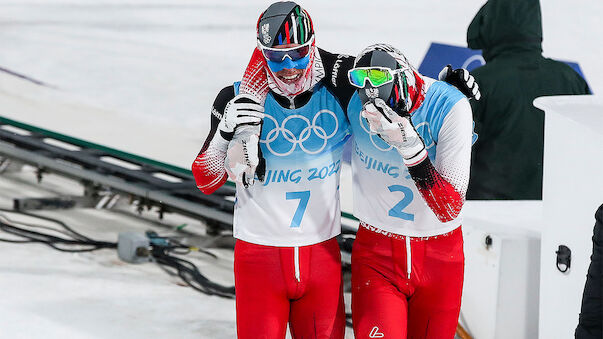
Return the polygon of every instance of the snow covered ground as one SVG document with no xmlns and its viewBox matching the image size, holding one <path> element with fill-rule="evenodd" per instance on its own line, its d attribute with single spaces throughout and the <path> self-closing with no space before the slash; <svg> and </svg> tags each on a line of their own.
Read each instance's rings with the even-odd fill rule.
<svg viewBox="0 0 603 339">
<path fill-rule="evenodd" d="M 271 2 L 262 0 L 220 2 L 213 0 L 0 0 L 0 67 L 22 74 L 47 84 L 45 88 L 0 72 L 0 115 L 183 167 L 188 167 L 207 133 L 210 105 L 219 89 L 240 78 L 255 42 L 255 25 L 258 15 Z M 49 338 L 114 338 L 119 337 L 234 338 L 234 302 L 202 295 L 180 285 L 154 265 L 127 265 L 119 262 L 114 252 L 109 250 L 77 255 L 60 253 L 40 245 L 15 245 L 0 243 L 0 338 L 29 338 L 42 335 Z M 331 51 L 354 54 L 373 41 L 389 42 L 401 48 L 417 66 L 432 41 L 465 46 L 466 27 L 483 2 L 471 0 L 396 2 L 382 0 L 324 1 L 300 1 L 313 17 L 319 45 Z M 594 92 L 603 92 L 603 70 L 599 65 L 603 47 L 599 42 L 603 32 L 597 13 L 603 12 L 603 2 L 577 1 L 543 0 L 544 56 L 579 62 Z M 87 235 L 114 241 L 119 230 L 165 229 L 148 220 L 135 218 L 127 214 L 86 209 L 44 213 L 63 219 Z M 71 188 L 56 177 L 43 182 L 42 189 L 33 183 L 33 174 L 0 176 L 0 207 L 10 207 L 10 199 L 19 196 L 44 196 Z M 212 276 L 231 281 L 231 253 L 223 253 L 220 266 L 200 257 L 195 261 Z M 168 224 L 177 225 L 181 220 L 168 218 Z"/>
<path fill-rule="evenodd" d="M 186 286 L 176 277 L 171 277 L 153 263 L 134 265 L 120 261 L 115 250 L 107 249 L 89 253 L 61 253 L 41 244 L 12 244 L 0 242 L 0 292 L 0 338 L 147 338 L 151 337 L 170 338 L 235 338 L 234 301 L 201 294 Z M 163 235 L 174 234 L 173 228 L 187 222 L 187 229 L 202 235 L 204 230 L 198 222 L 168 214 L 164 223 L 158 223 L 155 215 L 147 212 L 141 219 L 127 205 L 111 211 L 90 209 L 51 211 L 39 213 L 63 221 L 76 230 L 96 240 L 116 242 L 118 233 L 124 231 L 146 232 L 149 228 Z M 19 173 L 0 175 L 0 208 L 12 208 L 12 199 L 18 197 L 47 197 L 59 194 L 81 194 L 78 183 L 52 175 L 45 176 L 41 185 L 36 184 L 34 173 L 31 168 Z M 234 280 L 232 276 L 232 250 L 211 248 L 211 252 L 219 256 L 219 261 L 200 254 L 189 254 L 186 259 L 192 259 L 202 272 L 218 282 L 231 285 Z M 1 216 L 26 221 L 17 215 L 0 212 Z M 0 238 L 10 238 L 6 233 L 0 232 Z M 26 219 L 31 222 L 41 223 L 38 219 Z"/>
</svg>

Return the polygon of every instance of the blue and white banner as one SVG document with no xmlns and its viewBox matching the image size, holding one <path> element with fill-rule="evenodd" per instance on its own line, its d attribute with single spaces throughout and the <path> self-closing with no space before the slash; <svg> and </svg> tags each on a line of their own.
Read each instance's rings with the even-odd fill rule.
<svg viewBox="0 0 603 339">
<path fill-rule="evenodd" d="M 485 64 L 480 50 L 474 50 L 464 47 L 450 45 L 438 43 L 432 43 L 429 48 L 419 68 L 419 72 L 424 75 L 437 79 L 439 73 L 445 65 L 451 64 L 453 68 L 464 68 L 470 71 Z M 558 60 L 567 64 L 586 80 L 586 79 L 578 63 L 575 62 Z"/>
</svg>

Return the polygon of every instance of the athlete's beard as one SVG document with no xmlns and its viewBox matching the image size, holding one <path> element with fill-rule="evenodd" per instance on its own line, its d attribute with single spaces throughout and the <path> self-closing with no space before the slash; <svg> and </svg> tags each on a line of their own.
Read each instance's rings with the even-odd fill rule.
<svg viewBox="0 0 603 339">
<path fill-rule="evenodd" d="M 319 73 L 325 73 L 323 72 L 316 72 L 317 66 L 323 67 L 319 58 L 315 60 L 318 54 L 314 45 L 310 52 L 308 64 L 301 77 L 296 81 L 294 83 L 288 84 L 279 79 L 271 69 L 267 66 L 268 81 L 270 89 L 279 94 L 288 97 L 294 97 L 312 88 L 320 79 L 317 80 Z M 321 65 L 317 65 L 318 61 Z"/>
</svg>

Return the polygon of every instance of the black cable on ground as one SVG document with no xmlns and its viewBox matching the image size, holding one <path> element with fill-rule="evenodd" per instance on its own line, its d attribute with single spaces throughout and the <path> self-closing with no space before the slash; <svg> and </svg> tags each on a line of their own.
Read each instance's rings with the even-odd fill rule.
<svg viewBox="0 0 603 339">
<path fill-rule="evenodd" d="M 59 220 L 25 212 L 5 209 L 0 209 L 0 212 L 19 214 L 54 223 L 60 226 L 63 230 L 41 225 L 16 221 L 4 216 L 3 217 L 7 222 L 0 220 L 0 229 L 21 239 L 0 239 L 1 242 L 18 243 L 42 243 L 62 252 L 88 252 L 106 248 L 117 248 L 117 243 L 112 242 L 96 241 L 74 230 Z M 156 232 L 150 231 L 146 233 L 151 241 L 151 250 L 150 254 L 157 263 L 168 272 L 167 267 L 175 269 L 177 274 L 187 285 L 200 292 L 210 295 L 214 295 L 226 298 L 234 298 L 235 293 L 234 286 L 225 286 L 212 281 L 202 274 L 196 266 L 191 262 L 172 255 L 171 253 L 183 255 L 191 252 L 191 247 L 184 245 L 178 240 L 172 238 L 160 237 Z M 14 225 L 22 225 L 26 227 L 47 229 L 65 235 L 69 238 L 39 232 L 19 227 Z M 217 259 L 214 254 L 196 247 L 195 250 Z"/>
<path fill-rule="evenodd" d="M 65 252 L 86 252 L 93 251 L 105 248 L 117 248 L 117 243 L 98 241 L 93 240 L 73 230 L 61 221 L 54 219 L 21 212 L 17 212 L 10 210 L 0 209 L 3 212 L 23 214 L 29 216 L 56 223 L 65 229 L 68 233 L 62 233 L 72 238 L 65 238 L 53 235 L 30 230 L 23 228 L 1 221 L 0 222 L 0 229 L 10 234 L 24 239 L 22 240 L 0 239 L 0 241 L 13 243 L 18 242 L 33 242 L 45 244 L 57 250 Z M 49 229 L 42 225 L 24 224 L 28 227 L 34 227 L 38 226 Z M 19 224 L 19 222 L 11 221 L 14 224 Z M 59 230 L 53 230 L 57 232 L 62 232 Z"/>
<path fill-rule="evenodd" d="M 0 208 L 0 212 L 10 213 L 23 215 L 51 222 L 57 224 L 67 231 L 71 233 L 76 239 L 83 240 L 93 241 L 93 240 L 78 232 L 77 232 L 60 220 L 48 217 L 43 216 L 22 211 L 8 209 L 4 209 Z M 21 224 L 30 225 L 30 224 L 21 223 Z"/>
<path fill-rule="evenodd" d="M 15 243 L 31 243 L 35 241 L 29 240 L 20 240 L 4 239 L 0 238 L 0 242 Z"/>
<path fill-rule="evenodd" d="M 194 264 L 181 258 L 170 255 L 166 247 L 156 246 L 152 246 L 152 256 L 158 264 L 176 269 L 180 278 L 192 288 L 200 292 L 210 295 L 215 295 L 227 298 L 234 298 L 235 294 L 234 286 L 226 286 L 213 282 L 203 275 Z"/>
</svg>

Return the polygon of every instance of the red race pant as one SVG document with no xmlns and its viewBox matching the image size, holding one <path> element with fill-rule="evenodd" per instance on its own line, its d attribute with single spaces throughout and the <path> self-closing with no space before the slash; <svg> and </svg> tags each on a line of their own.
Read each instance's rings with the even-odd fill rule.
<svg viewBox="0 0 603 339">
<path fill-rule="evenodd" d="M 345 321 L 340 251 L 336 238 L 321 243 L 296 248 L 264 246 L 236 240 L 234 270 L 235 274 L 237 334 L 240 339 L 285 338 L 288 323 L 293 338 L 300 339 L 320 338 L 331 339 L 344 339 Z"/>
<path fill-rule="evenodd" d="M 460 310 L 464 270 L 463 238 L 460 227 L 449 233 L 435 237 L 423 238 L 410 238 L 411 263 L 410 280 L 408 275 L 406 238 L 399 236 L 390 236 L 374 232 L 362 226 L 360 226 L 353 246 L 352 259 L 352 313 L 355 338 L 411 338 L 450 339 L 454 338 Z"/>
</svg>

